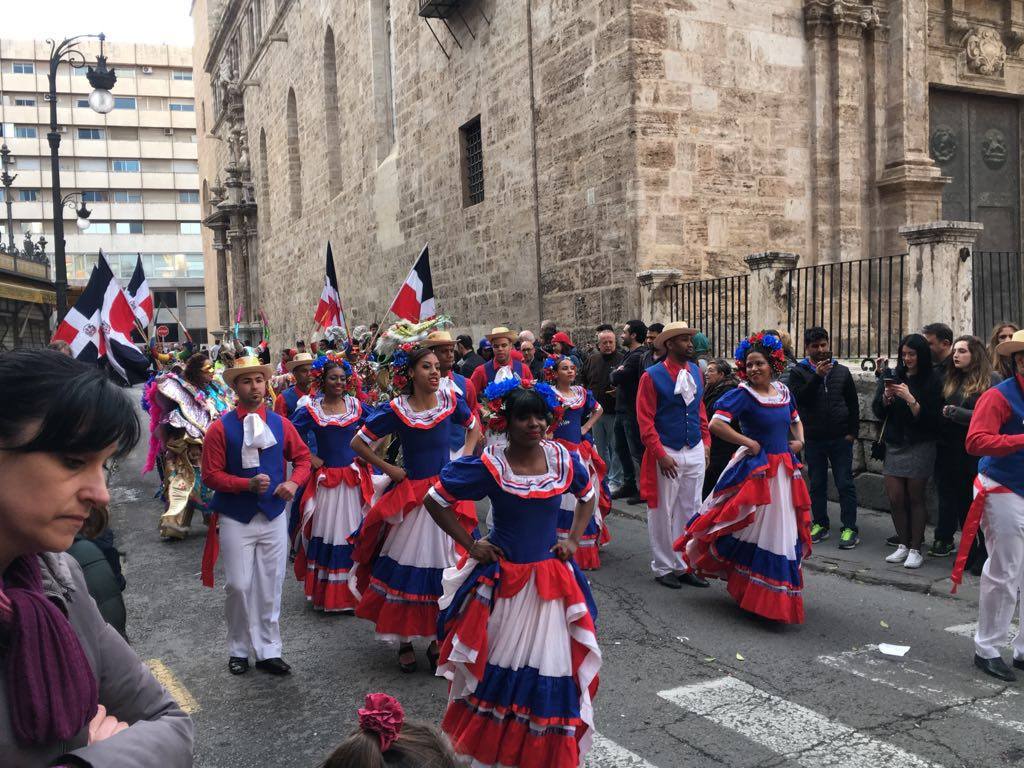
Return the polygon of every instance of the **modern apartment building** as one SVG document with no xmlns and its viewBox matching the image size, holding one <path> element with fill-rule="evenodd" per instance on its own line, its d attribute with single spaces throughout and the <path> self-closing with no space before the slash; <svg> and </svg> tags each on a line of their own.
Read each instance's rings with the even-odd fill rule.
<svg viewBox="0 0 1024 768">
<path fill-rule="evenodd" d="M 68 278 L 72 289 L 85 285 L 99 249 L 105 253 L 115 274 L 127 282 L 140 253 L 158 310 L 156 322 L 169 328 L 168 340 L 183 340 L 182 323 L 197 343 L 206 341 L 195 106 L 190 47 L 107 42 L 104 52 L 117 75 L 114 110 L 104 116 L 89 108 L 86 68 L 62 63 L 58 70 L 57 95 L 58 121 L 61 126 L 60 164 L 62 192 L 81 192 L 91 213 L 91 225 L 84 232 L 77 229 L 74 206 L 64 210 Z M 24 231 L 46 234 L 48 254 L 53 254 L 52 205 L 50 173 L 48 79 L 50 47 L 43 41 L 0 40 L 0 119 L 3 140 L 10 149 L 17 178 L 12 189 L 15 241 L 21 243 Z M 86 65 L 95 64 L 98 42 L 80 45 Z"/>
</svg>

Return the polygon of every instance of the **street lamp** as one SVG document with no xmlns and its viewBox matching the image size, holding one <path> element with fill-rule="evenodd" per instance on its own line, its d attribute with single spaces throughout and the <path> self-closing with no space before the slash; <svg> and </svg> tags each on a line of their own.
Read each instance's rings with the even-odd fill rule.
<svg viewBox="0 0 1024 768">
<path fill-rule="evenodd" d="M 90 218 L 92 211 L 87 208 L 82 193 L 76 192 L 71 192 L 61 198 L 61 208 L 66 207 L 75 210 L 77 218 L 76 224 L 79 230 L 84 232 L 90 225 Z M 80 203 L 76 209 L 75 202 L 77 198 Z"/>
<path fill-rule="evenodd" d="M 59 65 L 63 60 L 73 67 L 85 67 L 85 57 L 76 47 L 84 39 L 95 38 L 100 41 L 100 50 L 95 68 L 89 67 L 86 76 L 93 89 L 88 99 L 91 108 L 98 113 L 106 114 L 114 108 L 114 99 L 110 92 L 116 82 L 116 75 L 114 69 L 108 69 L 103 51 L 105 34 L 73 36 L 58 43 L 51 39 L 47 40 L 51 47 L 49 81 L 50 130 L 47 135 L 50 148 L 53 207 L 55 282 L 58 325 L 67 312 L 67 272 L 62 209 L 70 199 L 61 195 L 59 160 L 59 148 L 61 140 L 57 118 L 57 74 Z M 89 212 L 83 201 L 78 213 L 78 227 L 83 230 L 88 226 Z"/>
</svg>

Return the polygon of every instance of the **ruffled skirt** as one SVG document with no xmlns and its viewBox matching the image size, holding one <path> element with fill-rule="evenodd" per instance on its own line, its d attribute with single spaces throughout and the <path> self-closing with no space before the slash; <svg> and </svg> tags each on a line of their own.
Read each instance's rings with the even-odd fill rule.
<svg viewBox="0 0 1024 768">
<path fill-rule="evenodd" d="M 740 450 L 727 467 L 711 495 L 706 499 L 700 512 L 691 519 L 684 534 L 674 545 L 690 568 L 701 575 L 725 580 L 729 592 L 743 609 L 773 620 L 788 623 L 802 623 L 804 619 L 801 560 L 810 553 L 810 498 L 798 465 L 789 454 L 773 454 L 750 457 Z"/>
<path fill-rule="evenodd" d="M 611 508 L 611 501 L 606 479 L 607 467 L 593 445 L 586 440 L 577 446 L 563 441 L 558 441 L 578 455 L 590 475 L 593 486 L 599 491 L 597 504 L 593 515 L 584 532 L 574 558 L 582 570 L 598 570 L 601 566 L 599 550 L 612 540 L 607 527 L 607 515 Z M 557 524 L 557 533 L 559 540 L 567 539 L 571 530 L 577 500 L 570 494 L 564 494 L 562 498 L 560 511 Z"/>
<path fill-rule="evenodd" d="M 438 634 L 443 637 L 437 674 L 450 680 L 449 701 L 441 726 L 458 754 L 471 758 L 474 768 L 513 766 L 520 768 L 578 768 L 590 747 L 594 724 L 593 702 L 598 687 L 601 658 L 594 627 L 596 613 L 586 580 L 576 565 L 553 559 L 520 565 L 506 561 L 484 566 L 469 558 L 458 567 L 446 569 Z"/>
</svg>

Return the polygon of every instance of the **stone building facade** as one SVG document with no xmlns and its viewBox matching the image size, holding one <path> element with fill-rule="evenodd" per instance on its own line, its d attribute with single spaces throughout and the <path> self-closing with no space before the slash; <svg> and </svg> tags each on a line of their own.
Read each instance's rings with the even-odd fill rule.
<svg viewBox="0 0 1024 768">
<path fill-rule="evenodd" d="M 356 323 L 379 319 L 420 249 L 429 242 L 438 306 L 474 333 L 498 323 L 534 325 L 544 316 L 578 329 L 639 314 L 644 293 L 659 281 L 735 274 L 752 251 L 798 252 L 804 264 L 899 253 L 906 249 L 897 227 L 944 217 L 986 222 L 982 246 L 1020 250 L 1019 99 L 1024 92 L 1024 2 L 1007 0 L 194 0 L 195 61 L 209 328 L 252 322 L 265 310 L 276 346 L 308 333 L 322 282 L 325 242 L 332 241 L 345 306 Z"/>
</svg>

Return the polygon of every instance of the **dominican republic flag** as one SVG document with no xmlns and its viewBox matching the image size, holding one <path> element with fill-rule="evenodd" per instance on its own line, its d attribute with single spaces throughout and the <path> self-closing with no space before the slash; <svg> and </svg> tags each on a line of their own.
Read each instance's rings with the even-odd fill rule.
<svg viewBox="0 0 1024 768">
<path fill-rule="evenodd" d="M 325 278 L 321 296 L 315 311 L 314 318 L 316 324 L 325 329 L 334 326 L 343 326 L 347 337 L 348 332 L 345 326 L 343 309 L 339 291 L 331 244 L 328 242 L 327 246 Z"/>
<path fill-rule="evenodd" d="M 127 298 L 137 320 L 143 328 L 148 328 L 153 319 L 154 311 L 154 303 L 142 265 L 141 254 L 139 254 L 133 274 L 125 292 Z"/>
<path fill-rule="evenodd" d="M 436 310 L 429 259 L 429 247 L 425 246 L 416 261 L 390 308 L 395 315 L 413 323 L 423 322 L 436 316 Z"/>
<path fill-rule="evenodd" d="M 106 355 L 106 344 L 102 329 L 101 314 L 106 286 L 102 283 L 98 275 L 98 268 L 94 267 L 87 285 L 77 302 L 67 313 L 55 332 L 53 339 L 64 341 L 70 345 L 74 357 L 84 362 L 96 363 Z"/>
</svg>

